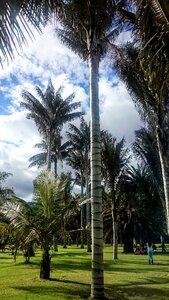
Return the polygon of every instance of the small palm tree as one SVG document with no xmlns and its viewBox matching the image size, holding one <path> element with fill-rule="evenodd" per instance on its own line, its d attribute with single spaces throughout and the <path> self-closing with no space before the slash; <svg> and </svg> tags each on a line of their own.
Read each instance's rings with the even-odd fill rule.
<svg viewBox="0 0 169 300">
<path fill-rule="evenodd" d="M 45 279 L 50 279 L 50 258 L 49 251 L 53 240 L 53 236 L 57 228 L 59 232 L 61 225 L 61 208 L 62 198 L 64 187 L 64 183 L 55 180 L 54 176 L 50 173 L 45 172 L 40 174 L 37 178 L 34 183 L 34 201 L 30 203 L 15 197 L 10 201 L 3 204 L 0 209 L 1 212 L 6 218 L 10 223 L 10 226 L 17 232 L 18 240 L 22 240 L 25 244 L 29 244 L 34 241 L 37 241 L 40 245 L 42 249 L 42 258 L 40 268 L 40 278 Z"/>
<path fill-rule="evenodd" d="M 24 100 L 21 102 L 21 106 L 29 111 L 27 118 L 33 119 L 38 128 L 40 133 L 45 140 L 48 146 L 47 153 L 47 169 L 51 171 L 51 165 L 52 143 L 53 139 L 57 136 L 60 140 L 60 133 L 64 123 L 71 121 L 81 116 L 82 114 L 81 112 L 77 112 L 76 109 L 80 107 L 80 102 L 72 102 L 75 96 L 74 92 L 63 101 L 61 94 L 63 88 L 61 86 L 56 92 L 53 86 L 51 81 L 49 81 L 48 86 L 44 94 L 39 87 L 36 87 L 36 91 L 40 99 L 35 98 L 32 94 L 27 91 L 23 91 L 22 96 Z"/>
</svg>

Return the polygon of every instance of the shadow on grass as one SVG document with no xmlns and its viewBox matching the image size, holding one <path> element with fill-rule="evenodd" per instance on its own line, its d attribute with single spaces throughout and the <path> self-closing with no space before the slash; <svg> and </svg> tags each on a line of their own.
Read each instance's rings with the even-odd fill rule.
<svg viewBox="0 0 169 300">
<path fill-rule="evenodd" d="M 53 287 L 39 285 L 33 286 L 25 286 L 27 287 L 22 286 L 12 287 L 15 289 L 23 291 L 34 294 L 46 295 L 49 297 L 55 297 L 55 299 L 60 299 L 58 295 L 63 295 L 65 300 L 66 299 L 74 299 L 74 295 L 75 296 L 81 299 L 88 299 L 88 298 L 90 294 L 90 285 L 88 284 L 83 283 L 74 281 L 64 280 L 53 279 L 49 280 L 58 283 L 58 286 L 51 286 Z"/>
<path fill-rule="evenodd" d="M 107 285 L 106 289 L 106 293 L 109 299 L 126 300 L 130 300 L 132 296 L 135 299 L 144 299 L 148 298 L 153 299 L 161 299 L 159 300 L 165 299 L 169 299 L 169 286 L 168 288 L 160 287 L 159 285 L 168 283 L 168 281 L 164 279 L 158 280 L 153 280 L 153 279 L 148 282 L 137 282 L 126 284 L 117 284 Z M 150 284 L 152 285 L 157 283 L 159 287 L 160 288 L 150 286 L 146 286 Z"/>
<path fill-rule="evenodd" d="M 85 257 L 90 257 L 91 255 L 91 253 L 86 251 L 85 253 L 83 248 L 82 251 L 84 252 L 80 252 L 80 248 L 79 250 L 78 248 L 79 252 L 70 252 L 69 248 L 68 250 L 60 253 L 61 252 L 56 252 L 52 253 L 52 257 L 56 257 L 55 258 L 62 256 L 61 257 L 67 256 L 65 257 L 77 257 L 75 256 L 80 257 L 80 256 L 82 257 L 87 256 Z"/>
<path fill-rule="evenodd" d="M 135 299 L 144 299 L 148 298 L 153 299 L 168 299 L 169 292 L 169 288 L 164 289 L 164 287 L 161 288 L 159 285 L 162 284 L 168 283 L 168 281 L 164 279 L 157 280 L 151 279 L 147 282 L 132 282 L 128 284 L 118 284 L 106 285 L 105 288 L 106 299 L 119 300 L 129 300 L 133 297 Z M 54 281 L 57 286 L 51 286 L 53 287 L 39 285 L 33 286 L 25 286 L 27 287 L 22 286 L 12 287 L 15 289 L 24 291 L 29 293 L 36 294 L 48 295 L 48 297 L 54 297 L 58 300 L 61 295 L 66 299 L 75 299 L 75 295 L 79 299 L 88 299 L 90 295 L 90 284 L 67 280 L 62 280 L 53 278 L 51 281 Z M 152 285 L 154 284 L 159 286 L 159 288 L 150 286 L 146 286 L 150 284 Z"/>
<path fill-rule="evenodd" d="M 79 261 L 77 262 L 74 260 L 75 261 L 63 260 L 60 262 L 56 262 L 55 264 L 55 262 L 51 264 L 51 268 L 53 271 L 53 269 L 65 271 L 76 271 L 80 270 L 83 271 L 87 271 L 91 270 L 91 262 L 87 260 L 85 261 Z"/>
</svg>

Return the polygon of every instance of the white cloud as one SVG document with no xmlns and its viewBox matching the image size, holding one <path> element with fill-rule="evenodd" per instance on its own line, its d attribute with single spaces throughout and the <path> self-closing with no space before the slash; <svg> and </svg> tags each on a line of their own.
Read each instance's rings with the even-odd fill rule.
<svg viewBox="0 0 169 300">
<path fill-rule="evenodd" d="M 18 196 L 31 201 L 32 185 L 32 181 L 39 172 L 34 168 L 28 169 L 28 159 L 33 155 L 39 151 L 32 146 L 41 140 L 34 122 L 26 119 L 26 112 L 19 110 L 19 103 L 21 100 L 21 92 L 24 88 L 35 95 L 34 85 L 40 84 L 42 90 L 46 88 L 47 83 L 50 77 L 56 89 L 62 84 L 66 85 L 63 94 L 63 98 L 75 91 L 76 95 L 75 100 L 82 102 L 83 109 L 88 113 L 86 117 L 89 121 L 89 113 L 88 102 L 89 98 L 88 91 L 88 69 L 86 64 L 72 52 L 60 43 L 55 34 L 53 26 L 49 24 L 44 31 L 43 35 L 36 35 L 36 39 L 33 43 L 29 42 L 29 47 L 25 48 L 20 56 L 17 56 L 14 62 L 0 70 L 0 74 L 1 86 L 0 90 L 7 99 L 8 107 L 8 115 L 0 115 L 0 126 L 1 130 L 0 137 L 0 151 L 1 155 L 0 168 L 1 170 L 13 173 L 13 176 L 8 179 L 8 183 L 13 186 Z M 120 81 L 113 77 L 113 73 L 110 73 L 111 68 L 111 63 L 107 58 L 101 63 L 100 70 L 100 100 L 101 122 L 102 128 L 107 129 L 115 136 L 120 139 L 125 136 L 128 144 L 132 141 L 134 130 L 138 128 L 140 123 L 138 115 L 130 98 L 124 86 Z M 76 126 L 79 121 L 75 121 Z M 64 130 L 67 130 L 67 125 Z M 6 80 L 4 85 L 4 78 Z"/>
<path fill-rule="evenodd" d="M 103 129 L 108 130 L 116 137 L 120 140 L 124 135 L 128 146 L 134 139 L 134 130 L 139 129 L 141 124 L 133 103 L 123 83 L 118 81 L 116 86 L 114 86 L 109 82 L 104 80 L 100 80 L 100 100 L 101 126 Z"/>
</svg>

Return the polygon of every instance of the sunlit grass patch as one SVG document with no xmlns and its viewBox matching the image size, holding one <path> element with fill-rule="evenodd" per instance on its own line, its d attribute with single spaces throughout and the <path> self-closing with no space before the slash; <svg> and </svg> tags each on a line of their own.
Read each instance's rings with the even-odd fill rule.
<svg viewBox="0 0 169 300">
<path fill-rule="evenodd" d="M 31 264 L 25 264 L 23 256 L 20 253 L 15 264 L 13 260 L 13 256 L 9 253 L 0 253 L 0 300 L 23 300 L 27 299 L 34 300 L 41 300 L 86 299 L 90 296 L 91 269 L 91 254 L 87 253 L 86 249 L 81 249 L 74 246 L 63 249 L 60 245 L 58 253 L 51 252 L 51 280 L 48 281 L 39 279 L 39 265 L 41 257 L 41 250 L 37 251 L 35 257 L 31 257 Z M 123 300 L 141 300 L 145 299 L 154 300 L 160 300 L 169 299 L 169 270 L 168 266 L 169 258 L 169 254 L 155 254 L 154 259 L 154 265 L 148 265 L 147 259 L 146 255 L 123 254 L 121 248 L 119 248 L 119 260 L 112 260 L 112 247 L 106 246 L 104 249 L 105 273 L 105 288 L 106 294 L 110 299 Z"/>
</svg>

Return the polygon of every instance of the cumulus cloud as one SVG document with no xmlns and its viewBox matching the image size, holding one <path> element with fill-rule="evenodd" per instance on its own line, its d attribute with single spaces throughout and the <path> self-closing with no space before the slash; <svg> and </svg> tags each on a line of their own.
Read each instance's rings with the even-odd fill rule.
<svg viewBox="0 0 169 300">
<path fill-rule="evenodd" d="M 88 66 L 77 56 L 63 45 L 58 39 L 55 33 L 53 25 L 49 24 L 45 29 L 42 35 L 35 34 L 37 40 L 29 43 L 29 47 L 25 47 L 20 55 L 17 55 L 14 62 L 0 70 L 0 91 L 5 108 L 0 115 L 0 126 L 1 130 L 0 139 L 0 151 L 1 155 L 0 170 L 13 173 L 13 176 L 8 179 L 8 183 L 15 191 L 18 196 L 27 200 L 31 200 L 32 194 L 32 182 L 39 172 L 36 168 L 28 169 L 28 159 L 33 155 L 39 151 L 32 146 L 42 140 L 33 121 L 26 119 L 26 112 L 21 110 L 19 104 L 21 100 L 21 93 L 23 89 L 27 90 L 35 95 L 34 85 L 40 86 L 42 90 L 45 90 L 48 80 L 51 79 L 56 89 L 62 84 L 66 87 L 63 92 L 63 99 L 75 91 L 76 94 L 75 101 L 81 101 L 83 111 L 86 111 L 86 119 L 89 120 L 89 92 L 88 83 L 89 77 Z M 118 80 L 114 75 L 110 61 L 105 58 L 100 67 L 100 99 L 101 127 L 108 130 L 120 140 L 124 135 L 129 145 L 134 138 L 134 130 L 140 127 L 140 120 L 129 95 L 128 94 L 123 83 Z M 68 125 L 65 125 L 64 130 L 68 130 Z M 125 39 L 123 35 L 119 40 Z M 79 121 L 75 120 L 77 126 Z"/>
</svg>

